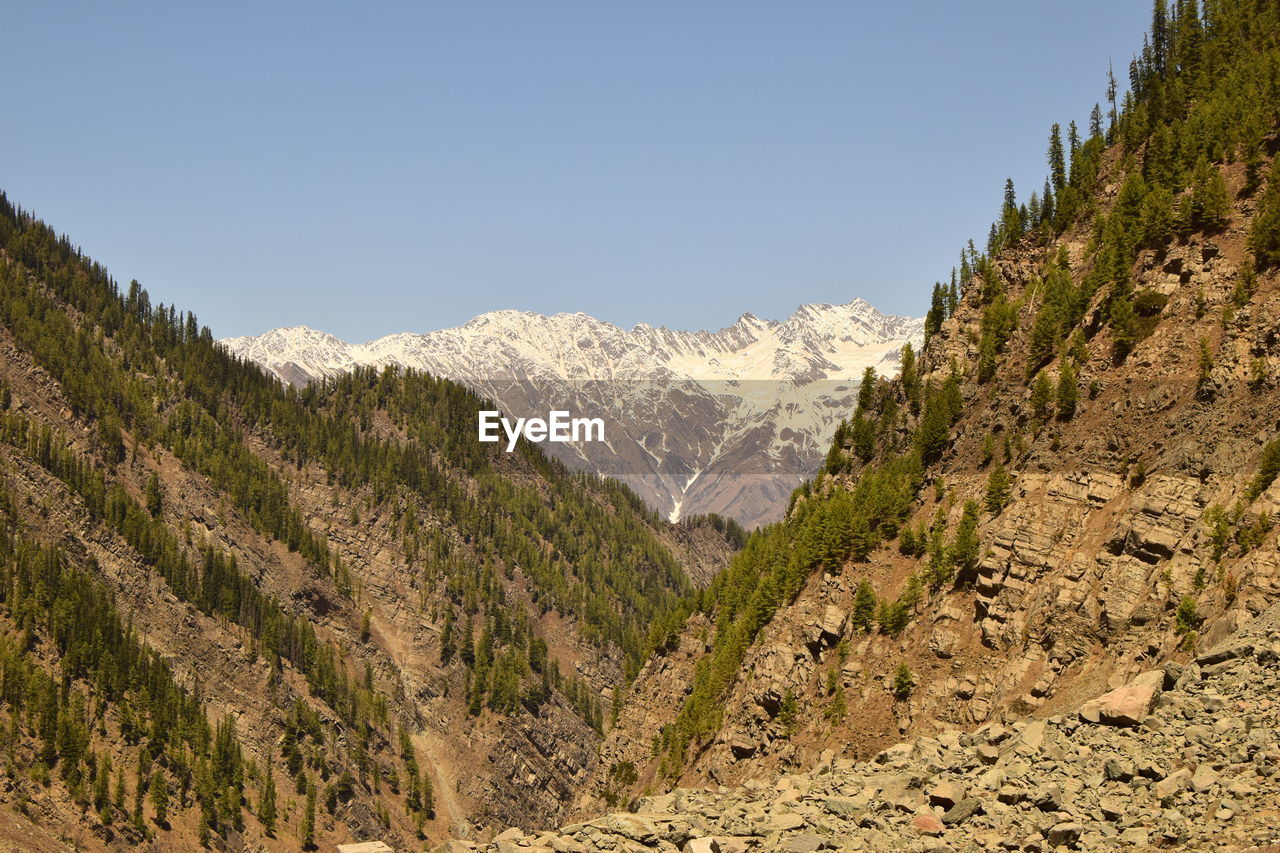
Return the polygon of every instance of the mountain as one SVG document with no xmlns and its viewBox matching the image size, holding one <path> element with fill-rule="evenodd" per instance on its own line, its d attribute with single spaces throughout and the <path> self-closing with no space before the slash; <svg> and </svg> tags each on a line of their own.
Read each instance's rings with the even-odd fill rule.
<svg viewBox="0 0 1280 853">
<path fill-rule="evenodd" d="M 783 322 L 762 320 L 748 314 L 720 331 L 678 331 L 641 324 L 629 331 L 580 313 L 549 316 L 519 311 L 498 311 L 478 316 L 461 327 L 422 334 L 397 333 L 359 346 L 305 327 L 280 328 L 255 337 L 228 338 L 220 342 L 233 354 L 255 361 L 285 381 L 297 385 L 336 376 L 360 366 L 411 368 L 458 381 L 519 417 L 544 416 L 553 408 L 604 419 L 607 442 L 546 445 L 567 465 L 621 479 L 669 519 L 715 513 L 752 526 L 781 517 L 792 488 L 819 468 L 836 425 L 852 410 L 857 387 L 867 367 L 886 377 L 896 371 L 901 346 L 920 339 L 923 320 L 885 315 L 859 298 L 846 305 L 805 305 Z"/>
<path fill-rule="evenodd" d="M 899 376 L 863 389 L 851 418 L 840 426 L 822 472 L 797 489 L 784 520 L 760 529 L 702 593 L 682 628 L 664 637 L 629 689 L 573 815 L 585 821 L 633 802 L 656 829 L 672 807 L 694 834 L 744 836 L 724 843 L 810 851 L 846 842 L 841 826 L 856 822 L 865 848 L 1104 848 L 1123 826 L 1153 845 L 1226 840 L 1240 850 L 1273 838 L 1235 815 L 1272 808 L 1257 785 L 1280 765 L 1273 742 L 1240 749 L 1226 731 L 1258 731 L 1263 701 L 1249 679 L 1274 681 L 1275 605 L 1280 595 L 1280 394 L 1280 92 L 1269 72 L 1280 66 L 1280 6 L 1229 2 L 1156 4 L 1152 31 L 1129 73 L 1133 89 L 1096 109 L 1087 130 L 1050 128 L 1048 189 L 1019 201 L 1011 182 L 983 252 L 971 243 L 962 251 L 957 300 L 939 287 L 926 317 L 924 346 L 904 359 Z M 930 798 L 924 780 L 946 769 L 966 809 L 948 818 L 946 797 Z M 1152 731 L 1156 762 L 1132 773 L 1123 769 L 1135 743 Z M 840 766 L 845 789 L 805 793 L 791 777 L 817 778 Z M 1117 729 L 1093 730 L 1101 714 L 1087 699 L 1128 708 Z M 719 794 L 726 811 L 700 827 L 697 809 Z M 851 765 L 867 760 L 900 771 L 890 780 Z M 1021 806 L 1028 781 L 1056 790 Z M 1072 761 L 1065 779 L 1028 776 Z M 1180 681 L 1195 695 L 1159 694 L 1159 687 Z M 1038 732 L 1035 745 L 1012 739 L 1012 727 Z M 916 827 L 894 818 L 901 810 L 924 819 Z M 1092 806 L 1095 789 L 1120 800 Z M 830 793 L 832 815 L 812 815 Z M 609 830 L 636 826 L 614 815 Z"/>
<path fill-rule="evenodd" d="M 554 820 L 594 761 L 613 690 L 640 667 L 655 636 L 679 621 L 697 584 L 722 567 L 743 532 L 722 518 L 664 522 L 622 484 L 571 472 L 526 442 L 510 453 L 476 441 L 475 423 L 485 401 L 456 383 L 413 372 L 357 368 L 327 383 L 288 389 L 254 365 L 229 355 L 192 315 L 154 301 L 136 281 L 126 287 L 45 224 L 0 196 L 0 722 L 9 769 L 0 797 L 0 845 L 20 849 L 111 848 L 296 850 L 378 838 L 402 850 L 492 825 Z"/>
<path fill-rule="evenodd" d="M 955 292 L 937 286 L 924 321 L 922 347 L 903 347 L 898 374 L 859 385 L 816 474 L 790 493 L 784 517 L 748 533 L 717 515 L 670 523 L 619 482 L 573 471 L 524 441 L 511 452 L 474 440 L 481 395 L 434 373 L 353 365 L 328 380 L 291 388 L 221 345 L 192 317 L 117 282 L 65 238 L 0 196 L 0 744 L 8 761 L 0 791 L 0 844 L 17 849 L 327 849 L 352 840 L 434 851 L 606 850 L 1256 849 L 1275 840 L 1280 569 L 1280 4 L 1249 0 L 1158 2 L 1124 96 L 1113 90 L 1082 132 L 1050 128 L 1047 189 L 1020 203 L 1011 181 L 984 249 L 964 247 Z M 760 332 L 750 319 L 717 353 Z"/>
<path fill-rule="evenodd" d="M 841 849 L 892 850 L 1138 849 L 1265 850 L 1254 843 L 1274 839 L 1275 804 L 1280 800 L 1280 775 L 1273 770 L 1280 753 L 1280 708 L 1273 698 L 1280 685 L 1280 605 L 1275 605 L 1247 627 L 1184 667 L 1176 662 L 1139 674 L 1132 682 L 1058 716 L 987 723 L 973 731 L 951 729 L 913 738 L 860 761 L 826 752 L 809 765 L 765 785 L 723 786 L 648 795 L 635 800 L 631 812 L 597 816 L 550 832 L 507 832 L 502 839 L 514 849 L 599 851 L 682 848 L 689 851 Z M 637 848 L 636 840 L 652 839 L 649 848 Z M 472 849 L 461 845 L 444 853 Z"/>
</svg>

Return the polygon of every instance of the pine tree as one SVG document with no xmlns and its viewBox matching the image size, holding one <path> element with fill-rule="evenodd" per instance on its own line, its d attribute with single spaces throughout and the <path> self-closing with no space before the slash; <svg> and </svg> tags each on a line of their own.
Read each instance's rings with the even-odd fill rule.
<svg viewBox="0 0 1280 853">
<path fill-rule="evenodd" d="M 903 347 L 901 352 L 900 373 L 900 381 L 904 389 L 908 402 L 913 413 L 919 413 L 919 382 L 916 370 L 916 363 L 914 351 L 909 341 Z"/>
<path fill-rule="evenodd" d="M 1113 346 L 1115 357 L 1121 361 L 1130 353 L 1137 342 L 1137 318 L 1133 305 L 1131 289 L 1126 273 L 1122 282 L 1119 282 L 1109 301 L 1109 321 L 1113 331 Z"/>
<path fill-rule="evenodd" d="M 953 566 L 951 562 L 951 556 L 945 544 L 945 519 L 942 508 L 939 508 L 940 519 L 935 525 L 929 539 L 928 555 L 929 557 L 926 569 L 926 575 L 932 587 L 936 589 L 951 581 L 954 575 Z"/>
<path fill-rule="evenodd" d="M 167 813 L 169 801 L 169 792 L 168 785 L 165 775 L 161 770 L 157 769 L 152 776 L 149 786 L 149 798 L 154 810 L 156 823 L 162 827 L 167 826 Z"/>
<path fill-rule="evenodd" d="M 1241 264 L 1236 283 L 1233 289 L 1233 302 L 1238 307 L 1244 307 L 1252 298 L 1256 285 L 1256 269 L 1251 259 L 1246 258 Z"/>
<path fill-rule="evenodd" d="M 1249 247 L 1253 252 L 1259 268 L 1280 264 L 1280 158 L 1275 159 L 1266 188 L 1258 200 L 1258 210 L 1249 233 Z"/>
<path fill-rule="evenodd" d="M 941 331 L 942 323 L 946 315 L 946 294 L 941 282 L 935 282 L 931 297 L 931 305 L 926 315 L 924 327 L 924 337 L 926 345 L 931 337 Z"/>
<path fill-rule="evenodd" d="M 302 829 L 302 848 L 308 850 L 316 849 L 315 831 L 316 785 L 310 781 L 307 786 L 306 799 Z"/>
<path fill-rule="evenodd" d="M 897 700 L 905 700 L 910 694 L 915 686 L 915 681 L 910 669 L 904 660 L 898 665 L 893 677 L 893 694 Z"/>
<path fill-rule="evenodd" d="M 1050 139 L 1047 157 L 1053 190 L 1057 194 L 1061 194 L 1066 185 L 1066 163 L 1061 136 L 1061 129 L 1059 123 L 1054 123 L 1051 128 Z"/>
<path fill-rule="evenodd" d="M 424 767 L 422 771 L 421 784 L 420 788 L 421 792 L 421 805 L 423 814 L 430 818 L 434 819 L 435 815 L 434 790 L 432 779 L 428 768 Z"/>
<path fill-rule="evenodd" d="M 974 500 L 968 500 L 964 506 L 962 517 L 957 527 L 955 537 L 950 547 L 950 557 L 956 568 L 962 575 L 972 570 L 976 564 L 979 557 L 980 545 L 977 534 L 980 509 L 978 502 Z"/>
<path fill-rule="evenodd" d="M 211 841 L 212 831 L 211 825 L 208 813 L 202 809 L 200 817 L 198 821 L 197 830 L 198 841 L 201 847 L 208 847 Z"/>
<path fill-rule="evenodd" d="M 1229 194 L 1220 170 L 1210 165 L 1206 159 L 1202 159 L 1194 174 L 1190 205 L 1192 227 L 1209 232 L 1217 231 L 1226 225 L 1231 208 Z"/>
<path fill-rule="evenodd" d="M 276 790 L 273 776 L 269 767 L 264 770 L 265 779 L 261 794 L 258 812 L 258 817 L 264 828 L 265 833 L 270 837 L 274 836 L 277 816 L 276 797 Z"/>
<path fill-rule="evenodd" d="M 153 518 L 158 517 L 161 513 L 163 501 L 162 490 L 157 472 L 152 472 L 147 482 L 145 492 L 145 504 L 149 513 Z"/>
<path fill-rule="evenodd" d="M 1046 302 L 1037 313 L 1029 335 L 1026 375 L 1030 379 L 1046 363 L 1053 357 L 1058 340 L 1061 324 L 1057 306 Z"/>
<path fill-rule="evenodd" d="M 1212 375 L 1213 363 L 1212 353 L 1207 339 L 1202 337 L 1198 345 L 1197 368 L 1197 377 L 1195 389 L 1197 396 L 1204 397 L 1209 389 Z"/>
<path fill-rule="evenodd" d="M 97 765 L 93 783 L 92 801 L 95 808 L 109 820 L 111 763 L 109 756 L 104 756 Z"/>
<path fill-rule="evenodd" d="M 133 820 L 136 827 L 145 833 L 145 825 L 143 819 L 143 804 L 147 789 L 147 775 L 142 759 L 140 758 L 135 786 L 133 812 Z"/>
<path fill-rule="evenodd" d="M 1117 99 L 1118 89 L 1117 81 L 1109 62 L 1107 80 L 1106 99 L 1109 105 L 1107 134 L 1106 143 L 1111 144 L 1118 119 Z"/>
<path fill-rule="evenodd" d="M 986 510 L 993 515 L 998 515 L 1008 503 L 1011 497 L 1011 479 L 1003 464 L 998 459 L 989 474 L 986 490 Z"/>
<path fill-rule="evenodd" d="M 1060 366 L 1056 394 L 1056 407 L 1058 419 L 1069 420 L 1074 417 L 1077 405 L 1078 395 L 1075 375 L 1069 360 L 1064 357 Z"/>
<path fill-rule="evenodd" d="M 1024 231 L 1022 218 L 1016 198 L 1016 192 L 1012 178 L 1007 178 L 1005 183 L 1002 208 L 998 232 L 995 243 L 996 246 L 1006 245 L 1020 238 Z"/>
<path fill-rule="evenodd" d="M 1053 390 L 1048 378 L 1042 369 L 1037 375 L 1033 383 L 1029 402 L 1032 418 L 1037 424 L 1044 424 L 1049 418 L 1049 407 L 1053 397 Z"/>
<path fill-rule="evenodd" d="M 877 605 L 877 597 L 873 587 L 868 580 L 863 579 L 859 584 L 856 591 L 854 603 L 851 615 L 853 624 L 865 632 L 869 632 L 875 617 Z"/>
</svg>

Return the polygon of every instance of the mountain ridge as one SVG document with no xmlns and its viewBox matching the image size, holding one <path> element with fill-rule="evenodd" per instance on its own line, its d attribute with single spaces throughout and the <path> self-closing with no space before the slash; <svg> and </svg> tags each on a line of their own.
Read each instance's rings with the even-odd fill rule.
<svg viewBox="0 0 1280 853">
<path fill-rule="evenodd" d="M 581 312 L 542 313 L 518 309 L 501 309 L 480 314 L 461 325 L 428 332 L 396 332 L 361 343 L 348 342 L 332 334 L 303 325 L 277 327 L 260 334 L 222 338 L 219 342 L 233 353 L 257 362 L 286 382 L 298 383 L 298 373 L 281 369 L 293 364 L 306 373 L 309 381 L 349 369 L 349 365 L 381 366 L 387 363 L 427 370 L 442 363 L 428 342 L 462 340 L 469 333 L 485 332 L 509 342 L 517 332 L 542 331 L 548 336 L 568 332 L 595 333 L 599 342 L 606 335 L 630 340 L 650 351 L 651 362 L 623 366 L 622 374 L 592 370 L 591 362 L 583 362 L 562 378 L 580 379 L 655 378 L 718 379 L 799 379 L 782 365 L 766 372 L 759 370 L 759 360 L 734 367 L 715 360 L 699 373 L 677 357 L 691 355 L 712 356 L 733 353 L 762 342 L 761 334 L 773 332 L 782 344 L 798 344 L 816 355 L 823 350 L 814 342 L 821 339 L 868 347 L 914 339 L 923 332 L 923 318 L 884 314 L 859 297 L 846 304 L 808 303 L 798 306 L 786 320 L 761 319 L 746 311 L 733 323 L 716 330 L 683 330 L 641 322 L 628 329 Z M 868 353 L 858 360 L 832 365 L 835 373 L 822 376 L 828 379 L 858 379 L 866 365 Z M 472 380 L 488 378 L 473 369 L 464 372 Z M 301 364 L 290 356 L 305 354 L 309 363 Z M 655 373 L 659 365 L 669 370 L 671 377 Z M 893 365 L 892 357 L 873 366 Z M 615 369 L 619 366 L 606 361 L 601 367 Z M 450 365 L 453 373 L 463 373 L 459 365 Z M 318 355 L 328 356 L 328 361 L 315 362 Z M 543 350 L 536 355 L 554 352 L 543 344 Z M 529 361 L 529 365 L 547 366 L 544 362 Z M 855 338 L 855 328 L 864 334 Z"/>
<path fill-rule="evenodd" d="M 1155 3 L 1154 32 L 1129 72 L 1134 86 L 1107 126 L 1095 107 L 1087 135 L 1050 127 L 1047 189 L 1020 203 L 1010 180 L 983 253 L 971 242 L 961 251 L 956 298 L 935 286 L 925 345 L 892 380 L 874 383 L 838 431 L 822 473 L 797 489 L 785 520 L 756 533 L 707 590 L 682 630 L 668 636 L 634 681 L 575 812 L 580 819 L 671 787 L 759 789 L 778 774 L 820 766 L 832 755 L 856 762 L 906 738 L 1069 715 L 1083 702 L 1162 666 L 1175 670 L 1256 620 L 1280 599 L 1280 398 L 1275 394 L 1280 356 L 1280 90 L 1259 69 L 1280 67 L 1280 9 L 1230 0 L 1208 6 Z M 1178 793 L 1147 799 L 1140 783 L 1119 793 L 1149 827 L 1189 801 Z M 1044 850 L 1061 844 L 1035 810 L 1014 824 L 1020 849 Z M 965 841 L 953 828 L 938 826 L 946 844 L 907 833 L 884 849 L 954 848 Z M 1257 800 L 1208 786 L 1234 807 L 1212 817 L 1216 830 Z M 1254 770 L 1227 752 L 1205 756 L 1201 765 L 1232 765 L 1250 781 Z M 1003 812 L 997 785 L 975 795 L 973 806 Z M 1083 815 L 1081 831 L 1108 837 L 1106 819 Z M 817 839 L 790 839 L 813 851 L 837 838 L 819 826 Z M 1164 826 L 1165 839 L 1185 839 L 1185 828 Z M 1140 708 L 1130 724 L 1144 725 L 1151 708 Z"/>
<path fill-rule="evenodd" d="M 480 315 L 460 326 L 426 333 L 396 333 L 356 345 L 305 326 L 281 327 L 260 335 L 223 339 L 220 343 L 233 354 L 255 362 L 283 381 L 297 386 L 341 375 L 360 366 L 412 368 L 458 381 L 517 416 L 533 417 L 557 408 L 609 419 L 607 445 L 551 445 L 547 451 L 572 467 L 620 478 L 669 519 L 714 512 L 753 526 L 780 518 L 790 489 L 820 466 L 830 434 L 852 408 L 857 385 L 867 374 L 886 376 L 896 371 L 902 345 L 922 339 L 923 319 L 884 314 L 860 298 L 843 305 L 803 304 L 784 321 L 762 320 L 747 312 L 722 330 L 681 331 L 639 323 L 629 331 L 581 312 L 546 315 L 509 308 Z"/>
</svg>

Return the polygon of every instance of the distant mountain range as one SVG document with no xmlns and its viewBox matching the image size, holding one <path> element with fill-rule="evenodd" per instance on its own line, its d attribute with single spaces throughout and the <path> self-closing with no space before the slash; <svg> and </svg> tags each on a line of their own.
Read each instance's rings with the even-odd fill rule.
<svg viewBox="0 0 1280 853">
<path fill-rule="evenodd" d="M 747 314 L 721 331 L 681 331 L 641 324 L 627 330 L 582 313 L 547 315 L 511 310 L 488 312 L 459 327 L 420 334 L 403 332 L 358 345 L 303 326 L 280 328 L 261 335 L 223 339 L 229 351 L 254 361 L 287 382 L 300 385 L 365 366 L 401 365 L 456 380 L 489 397 L 512 416 L 544 415 L 552 408 L 606 420 L 606 444 L 548 444 L 543 447 L 577 469 L 596 471 L 628 482 L 647 502 L 670 518 L 716 511 L 751 526 L 781 517 L 791 489 L 820 465 L 836 423 L 851 412 L 859 380 L 868 365 L 885 377 L 896 373 L 900 349 L 908 341 L 920 342 L 923 319 L 883 314 L 862 299 L 843 305 L 803 305 L 784 321 L 763 320 Z"/>
</svg>

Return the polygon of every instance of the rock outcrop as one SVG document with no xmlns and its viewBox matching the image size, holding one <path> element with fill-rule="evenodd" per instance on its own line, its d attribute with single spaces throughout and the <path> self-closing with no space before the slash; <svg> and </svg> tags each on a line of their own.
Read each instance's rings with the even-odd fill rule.
<svg viewBox="0 0 1280 853">
<path fill-rule="evenodd" d="M 455 841 L 436 850 L 502 853 L 593 853 L 597 851 L 721 851 L 910 851 L 975 850 L 1044 851 L 1057 849 L 1118 850 L 1162 848 L 1244 850 L 1276 841 L 1280 800 L 1280 604 L 1248 624 L 1240 633 L 1186 665 L 1173 664 L 1148 672 L 1073 712 L 923 737 L 888 748 L 867 761 L 835 760 L 828 752 L 809 770 L 734 788 L 682 789 L 637 800 L 631 810 L 545 832 L 508 831 L 485 843 Z"/>
</svg>

